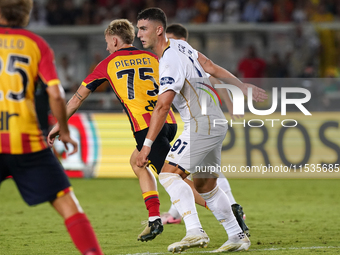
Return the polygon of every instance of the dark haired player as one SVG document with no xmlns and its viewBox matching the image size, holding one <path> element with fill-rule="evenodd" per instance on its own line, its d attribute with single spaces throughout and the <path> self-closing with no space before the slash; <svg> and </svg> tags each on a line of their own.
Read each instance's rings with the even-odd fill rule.
<svg viewBox="0 0 340 255">
<path fill-rule="evenodd" d="M 151 119 L 148 133 L 145 138 L 144 145 L 137 158 L 137 165 L 141 167 L 147 164 L 150 150 L 154 141 L 162 127 L 172 103 L 177 108 L 185 125 L 184 130 L 172 147 L 167 157 L 158 179 L 170 196 L 171 200 L 182 216 L 186 226 L 187 234 L 182 240 L 168 246 L 168 252 L 178 252 L 193 247 L 206 247 L 210 240 L 203 229 L 199 220 L 194 202 L 194 195 L 188 184 L 183 181 L 190 173 L 194 173 L 193 178 L 196 189 L 204 199 L 214 215 L 221 223 L 230 238 L 215 252 L 226 251 L 240 251 L 249 249 L 250 241 L 239 226 L 232 212 L 230 203 L 227 196 L 216 184 L 216 176 L 209 172 L 196 172 L 196 166 L 205 166 L 220 165 L 222 144 L 228 128 L 224 125 L 213 126 L 213 119 L 225 119 L 224 114 L 211 97 L 207 101 L 207 113 L 203 114 L 201 110 L 202 97 L 207 89 L 211 90 L 207 84 L 207 73 L 223 81 L 227 81 L 240 88 L 245 95 L 249 86 L 253 90 L 253 100 L 262 101 L 267 97 L 264 90 L 260 89 L 253 85 L 243 83 L 226 70 L 215 64 L 182 40 L 167 40 L 166 35 L 166 15 L 160 8 L 148 8 L 138 14 L 137 21 L 138 35 L 144 48 L 150 48 L 160 58 L 159 69 L 160 86 L 158 100 Z"/>
</svg>

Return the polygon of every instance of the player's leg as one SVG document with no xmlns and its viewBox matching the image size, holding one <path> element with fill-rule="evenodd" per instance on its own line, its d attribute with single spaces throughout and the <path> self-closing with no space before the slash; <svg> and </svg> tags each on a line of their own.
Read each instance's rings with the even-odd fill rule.
<svg viewBox="0 0 340 255">
<path fill-rule="evenodd" d="M 64 218 L 66 227 L 75 245 L 83 255 L 103 255 L 95 234 L 91 225 L 86 215 L 83 211 L 79 204 L 79 203 L 74 194 L 73 191 L 71 191 L 59 197 L 52 201 L 51 202 L 52 205 L 60 215 Z"/>
<path fill-rule="evenodd" d="M 190 169 L 190 165 L 194 164 L 190 154 L 190 147 L 195 145 L 195 136 L 199 135 L 196 133 L 190 134 L 190 130 L 185 130 L 179 137 L 174 144 L 167 156 L 165 163 L 159 176 L 159 180 L 162 185 L 170 196 L 172 202 L 182 217 L 184 221 L 186 229 L 186 236 L 180 241 L 169 245 L 168 250 L 172 252 L 179 252 L 191 247 L 199 246 L 206 247 L 210 240 L 202 228 L 195 205 L 195 201 L 193 192 L 189 185 L 184 180 L 189 173 L 186 169 Z M 200 150 L 202 155 L 206 153 L 204 150 Z"/>
<path fill-rule="evenodd" d="M 149 168 L 149 167 L 145 168 L 145 167 L 141 168 L 136 165 L 136 158 L 138 154 L 138 150 L 136 149 L 135 149 L 131 156 L 130 160 L 130 164 L 132 168 L 139 180 L 139 183 L 143 196 L 147 209 L 149 212 L 149 221 L 152 221 L 158 218 L 160 218 L 159 211 L 159 204 L 160 206 L 158 195 L 156 178 Z"/>
<path fill-rule="evenodd" d="M 221 190 L 225 192 L 229 200 L 232 205 L 237 203 L 236 202 L 235 199 L 231 191 L 231 188 L 229 183 L 227 179 L 224 175 L 223 172 L 219 171 L 218 173 L 219 175 L 217 180 L 217 184 L 221 189 Z"/>
<path fill-rule="evenodd" d="M 226 194 L 217 184 L 217 180 L 218 174 L 202 171 L 194 174 L 194 181 L 195 187 L 200 194 L 205 200 L 208 206 L 216 218 L 222 225 L 228 234 L 229 240 L 219 248 L 222 251 L 233 251 L 246 250 L 250 247 L 250 242 L 241 229 L 231 209 L 231 204 Z M 217 136 L 207 136 L 201 135 L 203 139 L 199 139 L 207 146 L 211 146 L 213 148 L 206 156 L 201 164 L 202 169 L 207 169 L 208 166 L 220 166 L 222 144 L 224 137 L 223 135 Z"/>
<path fill-rule="evenodd" d="M 237 203 L 232 193 L 230 185 L 227 179 L 224 175 L 223 172 L 219 171 L 219 176 L 217 180 L 217 184 L 226 194 L 230 202 L 232 210 L 237 221 L 239 225 L 245 234 L 249 237 L 250 237 L 249 229 L 244 220 L 245 220 L 245 214 L 244 214 L 242 206 Z"/>
<path fill-rule="evenodd" d="M 151 172 L 153 171 L 159 174 L 165 159 L 170 149 L 170 142 L 176 134 L 177 128 L 177 124 L 168 124 L 166 123 L 154 142 L 149 155 L 149 166 L 146 168 L 139 168 L 136 164 L 136 156 L 138 155 L 138 151 L 142 148 L 148 129 L 141 130 L 135 133 L 135 139 L 137 143 L 137 149 L 133 153 L 131 157 L 130 163 L 136 174 L 138 176 L 144 199 L 146 206 L 149 211 L 149 218 L 147 226 L 139 236 L 137 240 L 144 241 L 152 240 L 163 231 L 163 227 L 160 216 L 159 209 L 159 202 L 157 188 L 157 183 L 153 173 Z"/>
<path fill-rule="evenodd" d="M 147 209 L 149 213 L 148 223 L 145 229 L 138 236 L 137 240 L 142 241 L 148 241 L 154 239 L 158 235 L 162 233 L 163 229 L 161 222 L 159 208 L 160 205 L 157 188 L 157 183 L 155 178 L 149 167 L 145 168 L 145 167 L 141 168 L 136 165 L 136 158 L 139 150 L 135 149 L 131 156 L 130 160 L 130 164 L 133 170 L 138 178 L 144 201 Z"/>
<path fill-rule="evenodd" d="M 168 212 L 161 214 L 161 218 L 163 225 L 166 224 L 179 224 L 181 221 L 181 216 L 178 212 L 175 206 L 171 203 L 171 207 L 169 208 Z M 192 175 L 189 175 L 188 177 L 184 179 L 184 180 L 191 188 L 194 194 L 195 202 L 195 203 L 204 207 L 208 209 L 208 208 L 205 201 L 199 194 L 196 190 L 194 186 L 194 184 L 191 178 Z"/>
<path fill-rule="evenodd" d="M 50 200 L 52 204 L 65 220 L 66 226 L 76 247 L 79 249 L 82 254 L 91 255 L 99 255 L 103 254 L 97 240 L 92 228 L 86 216 L 82 211 L 75 197 L 71 191 L 70 183 L 63 169 L 58 161 L 52 153 L 50 148 L 39 152 L 20 155 L 12 155 L 10 174 L 12 175 L 23 198 L 29 205 L 36 205 Z"/>
<path fill-rule="evenodd" d="M 165 163 L 163 167 L 162 171 L 159 176 L 159 180 L 169 195 L 170 195 L 171 201 L 175 206 L 179 213 L 183 218 L 185 224 L 186 230 L 186 236 L 180 241 L 172 244 L 168 246 L 168 251 L 173 252 L 180 252 L 189 248 L 194 247 L 206 247 L 210 241 L 208 236 L 207 236 L 200 223 L 195 205 L 195 201 L 192 189 L 190 187 L 183 179 L 187 174 L 179 166 L 175 166 Z"/>
</svg>

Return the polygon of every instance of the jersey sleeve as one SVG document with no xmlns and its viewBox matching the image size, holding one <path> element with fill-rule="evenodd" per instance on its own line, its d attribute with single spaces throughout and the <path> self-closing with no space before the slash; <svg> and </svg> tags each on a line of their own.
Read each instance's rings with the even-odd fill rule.
<svg viewBox="0 0 340 255">
<path fill-rule="evenodd" d="M 183 86 L 185 81 L 185 75 L 184 70 L 180 62 L 181 61 L 178 61 L 176 52 L 171 52 L 171 49 L 168 49 L 163 56 L 160 62 L 159 69 L 159 78 L 160 82 L 159 95 L 163 93 L 168 90 L 172 90 L 176 92 L 177 93 L 179 93 Z"/>
<path fill-rule="evenodd" d="M 198 51 L 195 49 L 191 48 L 190 51 L 191 49 L 192 54 L 195 58 L 199 64 L 198 57 Z M 205 73 L 209 79 L 210 76 L 212 75 L 206 72 Z"/>
<path fill-rule="evenodd" d="M 58 77 L 55 64 L 54 53 L 53 51 L 43 39 L 39 39 L 41 40 L 37 40 L 41 54 L 41 58 L 38 66 L 39 72 L 39 76 L 42 82 L 47 86 L 59 85 L 60 81 Z"/>
<path fill-rule="evenodd" d="M 93 92 L 98 87 L 105 81 L 108 80 L 107 70 L 107 66 L 106 61 L 102 61 L 96 66 L 92 73 L 87 76 L 83 81 L 81 84 Z"/>
</svg>

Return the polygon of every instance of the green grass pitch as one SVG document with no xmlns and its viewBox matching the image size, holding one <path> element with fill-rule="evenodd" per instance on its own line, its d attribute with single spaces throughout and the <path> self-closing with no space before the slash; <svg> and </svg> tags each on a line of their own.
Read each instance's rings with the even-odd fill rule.
<svg viewBox="0 0 340 255">
<path fill-rule="evenodd" d="M 235 199 L 243 206 L 247 217 L 246 222 L 250 228 L 252 245 L 246 254 L 340 254 L 340 245 L 339 241 L 340 229 L 338 224 L 340 208 L 340 179 L 231 179 L 230 182 Z M 140 222 L 147 219 L 147 214 L 138 183 L 138 179 L 71 179 L 77 197 L 92 223 L 105 254 L 170 254 L 167 250 L 168 245 L 181 239 L 185 234 L 184 222 L 178 225 L 165 225 L 164 233 L 152 241 L 143 243 L 137 241 L 137 235 L 144 229 Z M 62 220 L 48 203 L 31 208 L 26 205 L 21 198 L 12 180 L 7 180 L 2 183 L 0 193 L 0 254 L 8 255 L 49 254 L 79 254 L 69 237 Z M 207 249 L 191 249 L 181 254 L 202 254 L 217 248 L 227 240 L 227 235 L 222 227 L 208 210 L 198 206 L 198 211 L 201 222 L 211 240 Z M 161 211 L 167 211 L 170 203 L 169 198 L 163 187 L 159 186 L 161 205 Z"/>
</svg>

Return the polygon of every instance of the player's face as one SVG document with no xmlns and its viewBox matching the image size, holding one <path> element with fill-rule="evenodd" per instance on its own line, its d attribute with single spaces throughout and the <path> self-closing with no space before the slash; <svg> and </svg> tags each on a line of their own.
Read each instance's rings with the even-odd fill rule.
<svg viewBox="0 0 340 255">
<path fill-rule="evenodd" d="M 105 39 L 107 44 L 107 48 L 106 50 L 110 52 L 110 54 L 114 53 L 117 49 L 116 48 L 115 43 L 113 39 L 114 36 L 112 35 L 105 35 Z"/>
<path fill-rule="evenodd" d="M 157 29 L 156 22 L 155 22 L 148 20 L 143 20 L 145 19 L 137 21 L 137 26 L 138 30 L 137 37 L 140 39 L 143 46 L 143 48 L 153 48 L 157 40 Z"/>
</svg>

